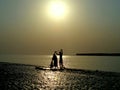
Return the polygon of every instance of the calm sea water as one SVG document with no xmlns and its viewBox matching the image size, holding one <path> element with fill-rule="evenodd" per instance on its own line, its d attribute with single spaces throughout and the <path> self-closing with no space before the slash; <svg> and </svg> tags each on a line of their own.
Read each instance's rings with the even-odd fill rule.
<svg viewBox="0 0 120 90">
<path fill-rule="evenodd" d="M 95 70 L 109 71 L 116 72 L 120 72 L 120 56 L 68 56 L 66 55 L 62 58 L 64 59 L 64 63 L 65 67 L 70 68 L 82 69 Z M 52 56 L 50 55 L 0 55 L 0 62 L 8 62 L 15 63 L 28 64 L 35 65 L 44 66 L 48 67 L 51 61 Z M 59 61 L 59 56 L 58 59 Z"/>
</svg>

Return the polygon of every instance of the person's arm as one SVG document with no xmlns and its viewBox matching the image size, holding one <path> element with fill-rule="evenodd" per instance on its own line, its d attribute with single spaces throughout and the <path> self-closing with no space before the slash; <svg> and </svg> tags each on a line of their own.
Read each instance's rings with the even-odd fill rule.
<svg viewBox="0 0 120 90">
<path fill-rule="evenodd" d="M 58 54 L 60 53 L 56 52 L 57 55 L 60 55 Z"/>
</svg>

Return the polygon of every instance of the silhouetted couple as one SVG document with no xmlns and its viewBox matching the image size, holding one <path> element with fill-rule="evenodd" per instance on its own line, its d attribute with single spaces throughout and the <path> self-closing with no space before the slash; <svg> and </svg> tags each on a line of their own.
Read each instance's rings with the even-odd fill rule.
<svg viewBox="0 0 120 90">
<path fill-rule="evenodd" d="M 52 67 L 58 68 L 58 62 L 57 55 L 59 55 L 59 65 L 60 69 L 63 69 L 64 68 L 63 61 L 63 57 L 62 59 L 63 54 L 63 50 L 61 49 L 59 52 L 55 51 L 53 55 L 52 60 L 50 66 L 50 68 L 54 68 Z"/>
</svg>

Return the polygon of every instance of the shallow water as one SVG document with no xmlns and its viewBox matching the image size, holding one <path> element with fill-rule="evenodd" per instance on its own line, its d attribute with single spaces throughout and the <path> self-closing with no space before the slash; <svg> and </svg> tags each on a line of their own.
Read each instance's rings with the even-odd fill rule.
<svg viewBox="0 0 120 90">
<path fill-rule="evenodd" d="M 64 59 L 64 63 L 65 67 L 70 68 L 84 69 L 93 70 L 111 71 L 114 72 L 120 72 L 120 56 L 68 56 L 66 55 L 62 58 Z M 0 55 L 0 62 L 6 62 L 19 63 L 26 64 L 37 65 L 49 67 L 50 62 L 52 57 L 51 55 Z"/>
<path fill-rule="evenodd" d="M 36 71 L 35 66 L 24 65 L 14 64 L 4 63 L 0 63 L 0 89 L 3 90 L 102 90 L 118 90 L 120 87 L 120 73 L 110 74 L 112 73 L 102 72 L 104 73 L 100 72 L 90 71 L 91 72 L 81 71 L 60 71 L 42 70 L 37 70 Z"/>
</svg>

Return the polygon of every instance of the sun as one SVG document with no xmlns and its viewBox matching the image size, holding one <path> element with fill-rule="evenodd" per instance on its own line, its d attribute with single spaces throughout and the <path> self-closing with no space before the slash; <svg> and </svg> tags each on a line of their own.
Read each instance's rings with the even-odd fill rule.
<svg viewBox="0 0 120 90">
<path fill-rule="evenodd" d="M 65 4 L 61 2 L 53 2 L 50 4 L 49 11 L 50 15 L 57 18 L 61 18 L 64 17 L 66 11 Z"/>
</svg>

